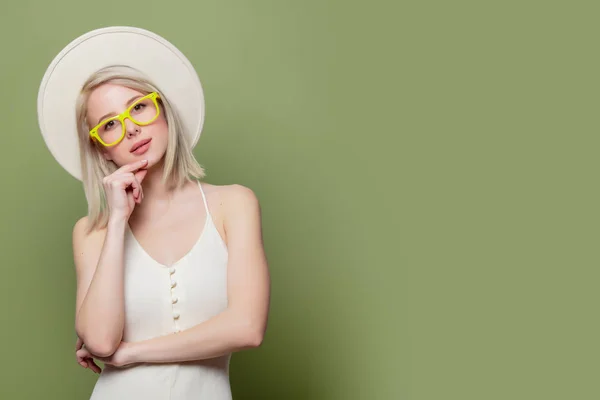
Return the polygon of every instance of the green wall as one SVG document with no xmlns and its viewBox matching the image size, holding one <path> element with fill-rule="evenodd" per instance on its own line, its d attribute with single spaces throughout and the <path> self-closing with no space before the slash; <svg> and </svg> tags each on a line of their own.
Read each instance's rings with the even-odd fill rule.
<svg viewBox="0 0 600 400">
<path fill-rule="evenodd" d="M 59 0 L 3 2 L 0 14 L 0 105 L 2 145 L 0 196 L 0 264 L 2 271 L 0 399 L 87 399 L 97 376 L 77 365 L 73 354 L 75 281 L 71 252 L 71 226 L 86 210 L 81 186 L 54 162 L 39 133 L 36 117 L 36 93 L 47 64 L 70 40 L 89 30 L 108 25 L 133 25 L 153 30 L 176 44 L 195 64 L 205 88 L 207 120 L 195 154 L 208 171 L 207 181 L 216 184 L 240 183 L 255 189 L 263 206 L 265 242 L 272 274 L 272 309 L 265 344 L 259 349 L 233 355 L 231 380 L 235 399 L 392 400 L 592 399 L 599 398 L 597 356 L 598 253 L 597 120 L 598 101 L 597 8 L 590 2 L 479 1 L 365 2 L 310 0 L 90 2 Z"/>
</svg>

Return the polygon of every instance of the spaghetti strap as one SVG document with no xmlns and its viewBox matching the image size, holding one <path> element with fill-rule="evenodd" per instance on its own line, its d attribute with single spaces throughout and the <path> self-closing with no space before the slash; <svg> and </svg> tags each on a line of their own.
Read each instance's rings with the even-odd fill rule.
<svg viewBox="0 0 600 400">
<path fill-rule="evenodd" d="M 203 190 L 201 185 L 201 181 L 199 180 L 197 181 L 201 192 L 204 204 L 207 217 L 210 217 L 210 213 L 208 207 L 206 198 Z"/>
</svg>

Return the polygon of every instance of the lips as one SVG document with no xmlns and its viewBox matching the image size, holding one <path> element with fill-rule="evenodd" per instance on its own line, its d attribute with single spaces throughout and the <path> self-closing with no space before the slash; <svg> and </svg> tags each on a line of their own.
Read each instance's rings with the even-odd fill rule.
<svg viewBox="0 0 600 400">
<path fill-rule="evenodd" d="M 130 152 L 132 153 L 138 149 L 139 148 L 145 145 L 151 141 L 151 139 L 145 139 L 137 142 L 131 147 Z"/>
</svg>

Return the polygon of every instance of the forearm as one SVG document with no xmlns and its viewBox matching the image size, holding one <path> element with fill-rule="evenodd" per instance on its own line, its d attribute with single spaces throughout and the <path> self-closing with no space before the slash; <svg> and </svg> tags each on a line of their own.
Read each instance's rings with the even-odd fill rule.
<svg viewBox="0 0 600 400">
<path fill-rule="evenodd" d="M 76 316 L 76 329 L 77 333 L 91 351 L 100 355 L 108 355 L 116 349 L 121 340 L 124 326 L 124 290 L 123 263 L 124 237 L 126 218 L 109 222 L 105 239 L 100 257 L 96 269 L 85 298 Z"/>
<path fill-rule="evenodd" d="M 252 325 L 248 319 L 241 317 L 230 310 L 228 310 L 202 323 L 184 331 L 139 342 L 131 343 L 131 354 L 132 362 L 138 363 L 142 362 L 149 363 L 181 362 L 206 359 L 217 357 L 230 353 L 259 346 L 262 340 L 263 331 Z"/>
</svg>

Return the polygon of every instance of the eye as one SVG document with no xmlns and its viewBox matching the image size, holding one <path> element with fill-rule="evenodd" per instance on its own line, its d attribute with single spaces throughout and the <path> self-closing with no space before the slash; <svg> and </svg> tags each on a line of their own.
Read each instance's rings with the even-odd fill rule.
<svg viewBox="0 0 600 400">
<path fill-rule="evenodd" d="M 115 124 L 115 121 L 113 120 L 111 121 L 110 121 L 103 126 L 104 131 L 105 130 L 109 130 L 113 128 Z"/>
<path fill-rule="evenodd" d="M 143 109 L 146 105 L 142 103 L 139 103 L 137 104 L 132 108 L 136 111 L 139 111 Z"/>
</svg>

